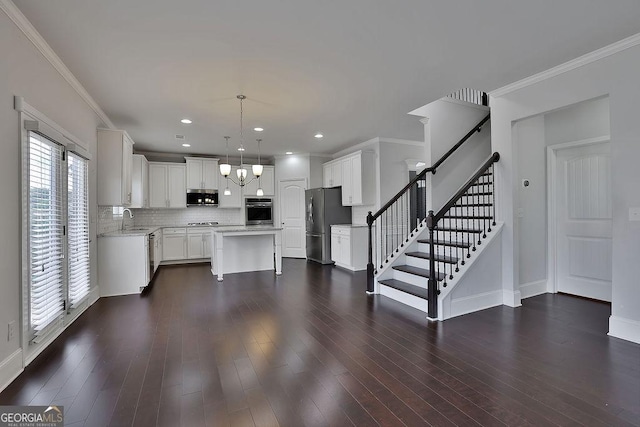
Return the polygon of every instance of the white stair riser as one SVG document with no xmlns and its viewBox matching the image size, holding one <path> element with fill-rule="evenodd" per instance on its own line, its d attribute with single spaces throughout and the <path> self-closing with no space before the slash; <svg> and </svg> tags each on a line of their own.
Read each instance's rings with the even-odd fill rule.
<svg viewBox="0 0 640 427">
<path fill-rule="evenodd" d="M 421 287 L 426 289 L 428 282 L 428 278 L 423 277 L 408 273 L 393 269 L 393 278 L 413 285 Z"/>
<path fill-rule="evenodd" d="M 408 265 L 420 268 L 430 270 L 430 260 L 422 258 L 407 256 L 406 259 L 406 265 Z M 436 271 L 444 273 L 446 270 L 447 274 L 450 270 L 450 265 L 452 264 L 441 262 L 436 262 Z M 453 267 L 455 270 L 455 263 Z"/>
<path fill-rule="evenodd" d="M 404 304 L 422 311 L 426 313 L 427 311 L 427 300 L 420 298 L 414 296 L 403 292 L 396 289 L 380 284 L 380 294 L 388 297 L 403 304 Z"/>
</svg>

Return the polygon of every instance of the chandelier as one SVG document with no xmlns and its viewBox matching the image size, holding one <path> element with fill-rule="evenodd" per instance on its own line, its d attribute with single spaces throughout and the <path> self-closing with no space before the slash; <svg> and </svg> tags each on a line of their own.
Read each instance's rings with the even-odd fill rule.
<svg viewBox="0 0 640 427">
<path fill-rule="evenodd" d="M 258 147 L 258 163 L 253 165 L 252 168 L 253 178 L 247 179 L 248 172 L 243 162 L 243 152 L 245 151 L 243 129 L 243 101 L 247 97 L 243 95 L 238 95 L 237 97 L 240 101 L 240 145 L 238 149 L 240 153 L 240 164 L 236 170 L 237 180 L 231 176 L 232 165 L 229 162 L 229 136 L 225 136 L 226 144 L 226 162 L 219 165 L 221 175 L 226 179 L 227 184 L 223 194 L 226 195 L 231 195 L 231 190 L 229 189 L 228 182 L 230 180 L 238 186 L 243 187 L 249 183 L 257 179 L 259 184 L 261 183 L 259 179 L 263 171 L 263 167 L 260 163 L 260 145 L 261 139 L 257 139 Z M 260 185 L 256 193 L 257 196 L 261 196 L 264 194 Z"/>
</svg>

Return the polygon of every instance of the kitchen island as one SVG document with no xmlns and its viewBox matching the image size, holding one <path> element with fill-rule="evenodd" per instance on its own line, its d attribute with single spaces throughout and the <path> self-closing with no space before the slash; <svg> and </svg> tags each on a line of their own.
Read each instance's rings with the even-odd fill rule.
<svg viewBox="0 0 640 427">
<path fill-rule="evenodd" d="M 269 270 L 274 270 L 277 275 L 281 274 L 282 259 L 281 252 L 281 228 L 270 226 L 219 226 L 212 229 L 211 236 L 211 244 L 212 254 L 211 258 L 212 274 L 217 277 L 217 281 L 223 281 L 223 275 L 233 273 Z"/>
</svg>

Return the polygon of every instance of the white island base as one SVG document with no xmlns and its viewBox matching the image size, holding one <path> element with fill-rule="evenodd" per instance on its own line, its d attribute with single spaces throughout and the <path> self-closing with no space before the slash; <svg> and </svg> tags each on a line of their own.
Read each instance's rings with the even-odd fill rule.
<svg viewBox="0 0 640 427">
<path fill-rule="evenodd" d="M 211 236 L 212 259 L 211 257 L 212 273 L 219 281 L 223 281 L 223 275 L 226 274 L 255 271 L 274 270 L 277 275 L 281 274 L 282 259 L 281 252 L 281 228 L 258 226 L 225 226 L 213 228 Z"/>
</svg>

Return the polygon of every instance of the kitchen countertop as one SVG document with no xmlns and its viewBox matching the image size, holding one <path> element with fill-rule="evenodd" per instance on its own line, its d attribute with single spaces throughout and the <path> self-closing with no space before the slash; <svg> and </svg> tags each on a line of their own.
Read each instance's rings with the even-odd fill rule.
<svg viewBox="0 0 640 427">
<path fill-rule="evenodd" d="M 205 228 L 226 227 L 231 226 L 238 227 L 242 227 L 242 225 L 211 225 L 207 226 L 203 225 L 192 226 L 186 225 L 179 225 L 172 224 L 170 225 L 150 226 L 146 227 L 142 226 L 100 234 L 99 233 L 98 237 L 118 237 L 141 236 L 147 235 L 153 233 L 159 229 L 168 228 L 184 228 L 188 229 Z"/>
<path fill-rule="evenodd" d="M 215 231 L 233 232 L 250 231 L 258 231 L 281 230 L 281 228 L 277 228 L 273 226 L 258 225 L 252 226 L 248 226 L 240 224 L 219 224 L 209 226 L 199 225 L 195 226 L 183 225 L 167 225 L 143 227 L 143 226 L 99 234 L 98 237 L 123 237 L 144 236 L 153 233 L 159 229 L 168 228 L 184 228 L 188 229 L 201 228 L 212 228 L 217 230 Z"/>
<path fill-rule="evenodd" d="M 269 225 L 248 225 L 250 226 L 242 225 L 227 225 L 215 227 L 215 232 L 241 232 L 264 231 L 273 231 L 282 230 L 282 227 L 276 227 Z"/>
</svg>

